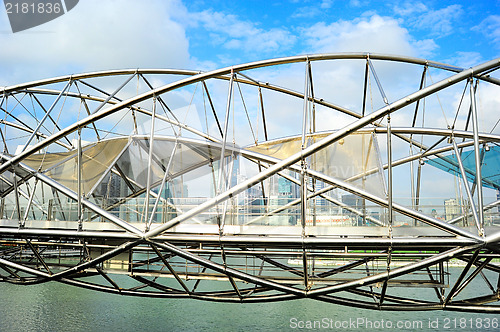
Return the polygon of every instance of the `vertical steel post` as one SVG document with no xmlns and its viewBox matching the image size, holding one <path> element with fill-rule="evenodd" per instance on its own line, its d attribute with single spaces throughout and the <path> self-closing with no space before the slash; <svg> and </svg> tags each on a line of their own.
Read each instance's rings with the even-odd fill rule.
<svg viewBox="0 0 500 332">
<path fill-rule="evenodd" d="M 266 123 L 265 112 L 263 101 L 263 97 L 260 85 L 258 86 L 259 100 L 261 108 L 262 119 L 263 123 L 264 136 L 266 141 L 268 140 L 267 125 Z"/>
<path fill-rule="evenodd" d="M 470 93 L 472 113 L 473 128 L 474 148 L 475 157 L 476 177 L 477 195 L 478 203 L 477 207 L 478 211 L 479 223 L 479 235 L 484 237 L 484 224 L 483 201 L 482 179 L 481 168 L 481 161 L 479 143 L 478 127 L 478 123 L 477 110 L 475 100 L 475 94 L 473 84 L 473 77 L 470 80 Z"/>
<path fill-rule="evenodd" d="M 361 154 L 362 168 L 362 172 L 365 173 L 366 171 L 366 167 L 368 160 L 369 156 L 369 152 L 366 152 L 365 151 L 366 147 L 365 146 L 365 134 L 362 134 L 361 137 L 362 145 Z M 365 198 L 362 198 L 362 204 L 361 208 L 362 212 L 362 225 L 366 225 L 366 202 Z M 366 177 L 367 176 L 363 175 L 362 180 L 362 189 L 365 190 L 366 188 Z M 364 159 L 365 157 L 365 153 L 366 153 L 366 160 Z M 368 151 L 369 151 L 370 147 L 368 147 Z M 358 219 L 358 217 L 355 218 Z"/>
<path fill-rule="evenodd" d="M 306 161 L 303 157 L 301 160 L 301 186 L 300 190 L 301 198 L 301 215 L 302 235 L 305 235 L 306 217 L 307 202 L 307 198 L 306 171 Z M 309 78 L 308 80 L 309 72 L 308 68 L 309 60 L 306 64 L 305 79 L 304 106 L 303 107 L 302 130 L 301 143 L 301 148 L 303 151 L 306 147 L 307 118 L 308 105 L 309 93 Z"/>
<path fill-rule="evenodd" d="M 316 116 L 314 98 L 314 90 L 312 74 L 312 68 L 309 60 L 307 63 L 307 70 L 309 85 L 308 89 L 308 93 L 310 93 L 312 107 L 311 107 L 310 131 L 310 132 L 315 133 L 316 131 Z M 312 215 L 312 225 L 316 227 L 317 215 L 316 206 L 317 200 L 315 195 L 310 202 L 311 209 Z M 313 154 L 310 159 L 311 166 L 314 170 L 316 167 L 316 156 L 317 155 Z M 316 179 L 311 177 L 311 184 L 314 192 L 316 189 Z M 305 189 L 306 197 L 307 201 L 307 182 L 306 184 L 306 191 Z M 314 259 L 312 264 L 313 264 L 312 268 L 314 269 Z"/>
<path fill-rule="evenodd" d="M 389 218 L 388 223 L 389 233 L 389 237 L 391 244 L 388 250 L 387 257 L 387 274 L 389 277 L 392 250 L 392 244 L 393 210 L 393 201 L 392 166 L 392 149 L 391 126 L 391 118 L 390 113 L 387 118 L 387 136 L 388 170 L 388 210 Z M 384 282 L 379 303 L 382 304 L 386 293 L 387 285 L 389 278 L 387 278 Z"/>
<path fill-rule="evenodd" d="M 224 158 L 227 141 L 227 135 L 229 123 L 230 111 L 233 90 L 234 74 L 231 70 L 231 76 L 229 84 L 228 93 L 227 103 L 224 126 L 223 139 L 221 150 L 220 162 L 219 169 L 218 190 L 220 194 L 220 192 L 222 187 L 222 183 L 224 179 L 223 175 L 224 171 Z"/>
<path fill-rule="evenodd" d="M 369 72 L 369 68 L 368 57 L 365 65 L 364 84 L 363 98 L 362 105 L 362 117 L 364 117 L 366 113 L 366 97 L 368 80 Z"/>
<path fill-rule="evenodd" d="M 82 206 L 81 202 L 83 194 L 82 189 L 82 157 L 81 134 L 81 128 L 78 129 L 77 158 L 77 165 L 78 173 L 77 177 L 78 185 L 78 201 L 77 205 L 78 213 L 78 230 L 82 230 L 83 229 L 82 224 L 83 220 L 82 215 Z"/>
<path fill-rule="evenodd" d="M 231 75 L 228 90 L 228 94 L 226 112 L 225 117 L 223 137 L 222 143 L 220 160 L 219 165 L 219 176 L 217 188 L 217 196 L 222 192 L 223 181 L 225 180 L 224 172 L 225 167 L 224 163 L 225 157 L 225 153 L 227 141 L 227 135 L 229 123 L 230 112 L 232 95 L 233 93 L 234 73 L 231 69 Z M 221 216 L 219 214 L 218 218 L 219 234 L 222 234 Z"/>
<path fill-rule="evenodd" d="M 153 96 L 153 104 L 152 109 L 151 124 L 149 144 L 150 144 L 149 149 L 148 161 L 147 180 L 146 196 L 145 201 L 144 218 L 146 226 L 146 233 L 149 229 L 148 219 L 149 213 L 149 202 L 151 186 L 152 161 L 154 144 L 155 119 L 156 117 L 156 96 Z M 153 215 L 155 211 L 152 211 Z"/>
<path fill-rule="evenodd" d="M 301 205 L 301 219 L 302 237 L 305 237 L 306 234 L 305 229 L 306 225 L 307 209 L 307 188 L 306 169 L 307 165 L 306 161 L 303 157 L 301 160 L 301 171 L 300 175 L 301 185 L 300 191 Z M 309 61 L 306 62 L 305 79 L 305 83 L 304 100 L 302 126 L 301 148 L 303 151 L 306 147 L 307 115 L 308 110 L 309 94 Z M 308 272 L 307 255 L 304 247 L 302 256 L 303 260 L 304 280 L 304 284 L 307 289 L 308 285 Z"/>
<path fill-rule="evenodd" d="M 412 206 L 414 210 L 418 210 L 419 200 L 420 181 L 421 169 L 421 164 L 419 160 L 417 179 L 415 179 L 414 170 L 414 163 L 410 161 L 411 184 Z M 428 68 L 426 64 L 422 73 L 419 90 L 423 89 L 426 82 L 426 74 Z M 414 114 L 412 122 L 412 127 L 415 127 L 417 119 L 418 111 L 421 99 L 416 101 Z M 410 154 L 413 154 L 412 145 L 413 147 L 413 133 L 410 137 Z M 413 219 L 414 227 L 418 221 L 416 219 Z M 417 188 L 415 188 L 415 182 L 417 182 Z M 425 98 L 424 100 L 424 111 L 425 109 Z"/>
<path fill-rule="evenodd" d="M 418 161 L 417 173 L 416 180 L 415 199 L 415 211 L 418 211 L 420 202 L 420 196 L 421 178 L 423 161 L 424 160 L 420 159 Z M 418 219 L 414 219 L 415 227 Z"/>
<path fill-rule="evenodd" d="M 15 196 L 16 209 L 17 213 L 17 217 L 19 224 L 20 228 L 22 226 L 21 215 L 19 198 L 19 194 L 17 181 L 16 174 L 14 168 L 14 166 L 12 166 L 13 183 Z"/>
<path fill-rule="evenodd" d="M 0 128 L 0 135 L 4 145 L 3 150 L 4 153 L 9 153 L 8 150 L 7 142 L 6 142 L 4 133 Z M 5 99 L 6 101 L 6 94 L 4 93 L 0 102 L 0 109 L 2 106 Z M 4 126 L 5 129 L 4 129 L 6 132 L 6 123 Z"/>
<path fill-rule="evenodd" d="M 414 162 L 413 160 L 409 162 L 410 170 L 410 181 L 411 201 L 412 207 L 414 210 L 416 209 L 415 182 L 414 166 Z M 410 142 L 409 151 L 409 156 L 413 156 L 413 151 L 412 142 Z M 413 222 L 416 223 L 415 219 L 413 219 Z"/>
<path fill-rule="evenodd" d="M 391 127 L 391 120 L 390 115 L 388 115 L 387 122 L 387 139 L 388 173 L 388 221 L 389 231 L 392 239 L 393 210 L 393 197 L 392 174 L 392 150 Z"/>
<path fill-rule="evenodd" d="M 0 199 L 0 219 L 3 219 L 4 218 L 5 204 L 5 198 L 3 197 L 1 198 Z"/>
</svg>

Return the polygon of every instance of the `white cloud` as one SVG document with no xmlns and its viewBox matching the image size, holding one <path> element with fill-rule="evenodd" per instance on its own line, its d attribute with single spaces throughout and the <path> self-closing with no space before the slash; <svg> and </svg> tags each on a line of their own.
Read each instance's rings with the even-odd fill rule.
<svg viewBox="0 0 500 332">
<path fill-rule="evenodd" d="M 192 15 L 192 20 L 198 22 L 206 31 L 212 35 L 211 42 L 215 45 L 220 45 L 227 49 L 239 49 L 249 53 L 260 52 L 268 53 L 277 52 L 284 49 L 288 49 L 295 43 L 296 37 L 285 28 L 274 28 L 267 30 L 258 27 L 256 23 L 242 20 L 236 15 L 222 13 L 208 10 Z"/>
<path fill-rule="evenodd" d="M 408 25 L 421 30 L 430 30 L 432 34 L 437 37 L 441 37 L 446 36 L 452 33 L 458 21 L 464 12 L 461 5 L 450 5 L 444 8 L 434 10 L 429 8 L 421 2 L 415 3 L 407 2 L 402 5 L 398 5 L 394 7 L 394 11 L 397 15 L 402 16 Z"/>
<path fill-rule="evenodd" d="M 500 48 L 500 15 L 490 15 L 485 19 L 478 25 L 472 28 L 473 31 L 479 32 L 483 34 L 498 48 Z"/>
<path fill-rule="evenodd" d="M 332 4 L 333 4 L 333 0 L 323 0 L 320 6 L 320 8 L 324 9 L 328 9 L 331 8 Z"/>
<path fill-rule="evenodd" d="M 423 15 L 419 15 L 420 18 L 415 22 L 417 27 L 423 29 L 427 28 L 428 29 L 430 28 L 433 33 L 440 36 L 449 35 L 453 31 L 454 27 L 454 23 L 459 19 L 463 12 L 461 5 L 450 5 L 448 7 L 433 11 L 429 11 Z"/>
<path fill-rule="evenodd" d="M 3 65 L 3 79 L 7 81 L 1 83 L 18 83 L 32 79 L 83 71 L 90 71 L 103 69 L 149 67 L 185 67 L 189 62 L 188 41 L 183 27 L 171 19 L 170 13 L 178 9 L 182 10 L 183 6 L 175 1 L 148 0 L 139 2 L 131 0 L 109 1 L 88 0 L 82 1 L 72 10 L 65 15 L 48 23 L 20 33 L 0 33 L 0 44 L 4 45 L 0 54 L 0 60 Z"/>
<path fill-rule="evenodd" d="M 419 13 L 424 12 L 428 10 L 427 6 L 420 2 L 414 3 L 406 2 L 402 4 L 401 3 L 397 4 L 394 8 L 394 12 L 398 15 L 405 16 Z"/>
<path fill-rule="evenodd" d="M 350 21 L 339 21 L 331 23 L 320 22 L 308 27 L 301 28 L 299 37 L 308 47 L 304 53 L 357 52 L 386 53 L 413 56 L 427 56 L 438 47 L 432 39 L 417 40 L 402 26 L 399 20 L 372 14 Z M 337 66 L 337 61 L 321 63 L 313 63 L 313 72 L 315 96 L 357 112 L 361 112 L 364 70 L 365 65 L 363 61 L 345 61 L 342 66 Z M 415 91 L 419 85 L 422 70 L 416 66 L 382 62 L 374 60 L 374 65 L 388 98 L 392 102 Z M 284 136 L 299 133 L 303 104 L 301 100 L 289 99 L 282 96 L 270 95 L 266 94 L 265 103 L 267 109 L 273 110 L 268 114 L 268 128 L 274 137 Z M 286 66 L 273 73 L 264 73 L 267 77 L 259 77 L 260 80 L 272 82 L 277 85 L 287 87 L 300 92 L 304 91 L 304 63 L 291 66 Z M 349 116 L 342 116 L 337 112 L 325 108 L 317 107 L 318 117 L 322 119 L 317 125 L 317 130 L 327 130 L 338 129 L 356 120 Z M 383 103 L 375 83 L 370 74 L 371 82 L 367 112 L 378 109 Z M 401 114 L 396 121 L 401 125 L 408 125 L 408 114 Z"/>
<path fill-rule="evenodd" d="M 416 40 L 412 42 L 412 46 L 417 50 L 417 54 L 422 57 L 426 57 L 426 58 L 432 55 L 435 50 L 439 48 L 439 47 L 433 39 L 426 39 L 422 40 Z"/>
<path fill-rule="evenodd" d="M 472 51 L 470 52 L 457 52 L 455 56 L 447 60 L 446 59 L 446 63 L 459 66 L 463 68 L 467 68 L 472 67 L 479 64 L 484 60 L 479 52 Z"/>
<path fill-rule="evenodd" d="M 360 7 L 362 6 L 362 2 L 359 0 L 351 0 L 350 2 L 350 6 L 355 7 Z"/>
<path fill-rule="evenodd" d="M 376 15 L 366 18 L 361 18 L 350 21 L 339 21 L 328 24 L 321 22 L 303 30 L 303 34 L 310 46 L 312 52 L 337 52 L 356 51 L 386 53 L 416 56 L 428 55 L 437 46 L 431 40 L 421 41 L 415 41 L 406 29 L 400 26 L 400 22 L 395 19 Z"/>
<path fill-rule="evenodd" d="M 296 8 L 294 12 L 292 13 L 291 18 L 298 19 L 309 18 L 313 18 L 319 16 L 323 16 L 329 13 L 329 10 L 333 9 L 336 5 L 335 5 L 333 0 L 324 0 L 320 2 L 309 1 L 305 3 L 311 3 L 311 5 L 306 5 Z M 367 5 L 364 0 L 362 3 L 360 0 L 351 0 L 347 6 L 354 7 L 358 8 Z M 337 1 L 337 7 L 339 3 Z M 340 4 L 343 4 L 342 1 Z"/>
<path fill-rule="evenodd" d="M 290 16 L 295 19 L 306 18 L 311 18 L 320 14 L 321 14 L 321 10 L 318 7 L 314 6 L 308 6 L 304 7 L 301 7 L 295 10 L 295 12 Z"/>
</svg>

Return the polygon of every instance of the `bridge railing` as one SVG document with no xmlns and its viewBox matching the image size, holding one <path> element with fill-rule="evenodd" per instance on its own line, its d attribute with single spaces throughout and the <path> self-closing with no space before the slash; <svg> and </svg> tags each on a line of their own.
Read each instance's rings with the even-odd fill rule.
<svg viewBox="0 0 500 332">
<path fill-rule="evenodd" d="M 258 226 L 266 225 L 273 226 L 298 226 L 302 224 L 299 204 L 291 204 L 297 199 L 286 197 L 272 197 L 270 198 L 248 198 L 239 201 L 231 200 L 226 204 L 220 204 L 190 219 L 185 223 L 196 224 L 214 224 Z M 149 201 L 149 206 L 146 210 L 146 200 L 141 197 L 131 199 L 119 198 L 106 199 L 97 197 L 94 201 L 98 206 L 127 222 L 135 223 L 146 222 L 146 218 L 154 223 L 165 223 L 210 199 L 205 197 L 173 198 L 163 199 L 153 212 L 154 201 Z M 342 207 L 328 202 L 310 200 L 307 208 L 306 221 L 306 226 L 378 226 L 387 224 L 389 209 L 365 202 L 357 201 L 353 204 Z M 57 199 L 53 198 L 44 202 L 43 206 L 31 208 L 27 214 L 23 204 L 19 204 L 20 210 L 18 214 L 16 202 L 8 201 L 4 199 L 0 201 L 0 219 L 17 220 L 78 221 L 78 203 L 67 199 Z M 475 224 L 469 207 L 455 199 L 435 198 L 431 200 L 421 202 L 417 207 L 409 200 L 401 200 L 402 205 L 416 210 L 434 218 L 448 222 L 460 216 L 468 215 L 457 222 L 457 226 L 468 227 Z M 394 214 L 393 223 L 394 227 L 407 226 L 424 226 L 425 224 L 409 217 L 399 214 Z M 495 207 L 485 211 L 484 216 L 485 226 L 500 225 L 500 215 L 499 208 Z M 89 210 L 84 208 L 82 215 L 83 221 L 94 222 L 105 222 L 105 219 Z"/>
</svg>

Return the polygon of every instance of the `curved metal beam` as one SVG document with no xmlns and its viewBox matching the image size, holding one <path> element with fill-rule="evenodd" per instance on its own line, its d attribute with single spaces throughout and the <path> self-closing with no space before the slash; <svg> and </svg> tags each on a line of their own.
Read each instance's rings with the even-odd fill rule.
<svg viewBox="0 0 500 332">
<path fill-rule="evenodd" d="M 218 204 L 239 193 L 280 171 L 306 158 L 314 153 L 352 133 L 389 114 L 433 93 L 470 77 L 474 73 L 480 73 L 500 66 L 500 59 L 496 59 L 470 69 L 459 73 L 416 92 L 394 102 L 354 122 L 340 130 L 328 136 L 293 155 L 277 163 L 253 177 L 237 185 L 182 215 L 173 219 L 167 223 L 161 226 L 151 230 L 145 234 L 145 238 L 154 237 L 183 221 Z M 0 165 L 0 172 L 3 170 Z M 2 168 L 6 169 L 7 165 Z"/>
</svg>

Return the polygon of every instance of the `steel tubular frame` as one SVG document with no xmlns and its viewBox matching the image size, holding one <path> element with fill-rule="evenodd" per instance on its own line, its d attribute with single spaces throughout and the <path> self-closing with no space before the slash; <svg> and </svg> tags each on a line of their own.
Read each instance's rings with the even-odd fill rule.
<svg viewBox="0 0 500 332">
<path fill-rule="evenodd" d="M 3 145 L 0 168 L 0 281 L 16 284 L 30 284 L 55 281 L 89 289 L 132 296 L 193 299 L 238 303 L 283 301 L 306 298 L 343 305 L 378 310 L 449 310 L 500 314 L 500 306 L 488 304 L 499 301 L 500 280 L 495 288 L 490 280 L 500 277 L 500 230 L 490 218 L 500 200 L 485 201 L 486 188 L 500 189 L 495 180 L 484 177 L 482 145 L 500 146 L 500 133 L 480 131 L 481 114 L 474 80 L 498 88 L 500 80 L 491 75 L 500 67 L 500 58 L 466 69 L 412 57 L 362 53 L 334 53 L 271 59 L 204 72 L 184 70 L 144 69 L 107 71 L 65 76 L 1 88 L 0 110 L 5 115 L 0 129 Z M 421 210 L 422 163 L 434 157 L 449 163 L 460 176 L 470 211 L 442 220 Z M 469 87 L 471 130 L 466 129 L 417 126 L 417 119 L 429 98 L 462 82 Z M 344 177 L 315 169 L 317 156 L 330 151 L 355 134 L 383 138 L 384 157 L 376 150 L 380 165 L 368 167 L 367 145 L 359 149 L 363 159 L 363 171 Z M 359 85 L 363 93 L 358 112 L 330 99 L 312 65 L 335 65 L 346 60 L 361 64 Z M 302 122 L 294 137 L 301 147 L 280 158 L 257 148 L 279 146 L 286 141 L 273 134 L 274 110 L 264 105 L 276 95 L 300 101 Z M 88 156 L 87 131 L 93 132 L 97 144 L 112 144 L 126 138 L 128 142 L 108 163 L 87 192 L 83 189 L 89 160 L 100 162 L 99 155 Z M 419 68 L 415 92 L 388 99 L 382 63 L 387 66 L 398 64 Z M 186 208 L 176 201 L 185 192 L 183 178 L 202 168 L 209 169 L 214 182 L 212 194 Z M 303 90 L 255 79 L 260 70 L 289 69 L 295 64 L 304 65 Z M 321 199 L 363 223 L 343 227 L 321 224 L 318 214 Z M 74 122 L 62 125 L 51 118 L 61 98 L 76 101 L 86 112 Z M 233 95 L 236 83 L 253 142 L 246 146 L 235 143 L 238 100 Z M 252 198 L 261 205 L 244 205 L 249 210 L 266 207 L 246 222 L 235 222 L 241 196 L 257 186 L 262 196 Z M 410 167 L 411 207 L 398 203 L 396 169 Z M 190 124 L 188 114 L 198 83 L 201 87 L 206 126 L 197 127 Z M 285 181 L 299 193 L 284 204 L 273 206 L 273 184 Z M 324 114 L 338 114 L 351 120 L 347 125 L 321 132 L 316 129 Z M 430 296 L 396 297 L 391 290 L 402 286 L 431 288 Z M 183 89 L 195 89 L 182 121 L 174 97 L 182 95 Z M 386 194 L 375 193 L 364 187 L 366 179 L 382 173 Z M 101 192 L 110 193 L 113 181 L 124 183 L 113 203 L 100 205 Z M 369 111 L 367 103 L 373 78 L 382 102 L 379 108 Z M 55 176 L 59 169 L 73 161 L 75 187 L 71 189 L 69 180 Z M 133 134 L 121 133 L 116 118 L 123 115 L 133 117 Z M 457 268 L 460 274 L 447 292 L 448 263 L 467 262 Z M 463 290 L 473 287 L 480 274 L 488 287 L 471 298 Z M 393 122 L 411 105 L 412 127 L 403 127 Z M 337 197 L 337 193 L 347 193 L 362 200 L 362 206 L 352 206 Z M 246 163 L 258 171 L 234 180 L 240 163 Z M 474 170 L 465 166 L 461 156 L 462 149 L 473 151 Z M 432 69 L 447 77 L 434 84 L 426 85 L 426 77 Z M 125 158 L 139 158 L 145 170 L 118 164 Z M 262 128 L 265 140 L 257 141 L 248 110 L 255 112 L 257 134 Z M 281 216 L 291 217 L 296 210 L 297 224 L 272 224 Z M 98 84 L 100 79 L 116 79 L 116 87 L 108 92 Z M 137 133 L 140 116 L 149 119 L 147 135 Z M 145 86 L 134 94 L 130 89 L 134 77 Z M 58 156 L 50 151 L 55 150 L 63 156 L 46 170 L 41 166 Z M 377 217 L 367 214 L 369 207 L 387 211 Z M 135 286 L 122 286 L 124 274 L 135 280 Z M 154 88 L 150 77 L 165 79 L 166 84 Z M 252 104 L 246 96 L 247 91 L 256 91 L 257 99 Z M 38 106 L 25 104 L 24 96 L 35 97 Z M 85 276 L 102 276 L 102 282 L 86 282 Z M 76 204 L 76 218 L 62 208 Z M 35 118 L 31 122 L 21 121 L 23 110 Z M 410 153 L 401 156 L 400 143 L 408 144 Z M 404 220 L 413 220 L 411 228 L 399 228 Z M 130 221 L 128 210 L 137 209 L 135 221 Z M 35 158 L 42 160 L 38 168 L 29 166 Z M 161 135 L 162 128 L 171 128 L 173 135 Z M 44 112 L 41 120 L 34 117 L 38 108 Z M 467 176 L 476 178 L 471 190 Z M 214 88 L 218 81 L 226 84 L 223 89 Z M 161 223 L 156 216 L 161 207 L 163 212 Z M 412 162 L 419 161 L 416 177 Z M 465 224 L 472 215 L 474 228 Z M 44 122 L 50 117 L 54 129 Z M 456 161 L 446 153 L 455 153 Z M 139 154 L 132 154 L 136 144 Z M 458 119 L 461 107 L 454 112 Z M 116 121 L 112 129 L 105 126 Z M 158 151 L 169 146 L 171 151 Z"/>
</svg>

